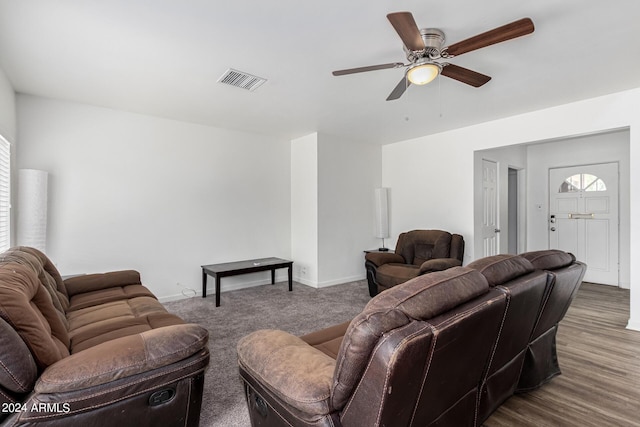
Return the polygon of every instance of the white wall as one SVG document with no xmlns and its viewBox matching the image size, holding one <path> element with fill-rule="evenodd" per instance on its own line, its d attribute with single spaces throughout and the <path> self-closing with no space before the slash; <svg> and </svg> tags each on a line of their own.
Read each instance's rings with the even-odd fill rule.
<svg viewBox="0 0 640 427">
<path fill-rule="evenodd" d="M 630 173 L 629 206 L 630 218 L 640 218 L 640 114 L 640 88 L 520 115 L 433 135 L 384 146 L 382 153 L 382 186 L 390 187 L 393 195 L 391 231 L 396 239 L 398 233 L 412 228 L 437 227 L 462 233 L 467 241 L 465 260 L 474 259 L 474 214 L 473 203 L 474 167 L 474 151 L 517 144 L 551 140 L 626 128 L 630 128 Z M 631 295 L 629 328 L 640 330 L 640 285 L 633 283 L 640 281 L 640 265 L 632 262 L 630 270 Z M 631 222 L 629 232 L 630 260 L 640 260 L 640 223 Z"/>
<path fill-rule="evenodd" d="M 318 152 L 319 167 L 318 190 L 319 201 L 318 206 L 319 259 L 320 271 L 318 283 L 319 287 L 365 279 L 364 258 L 363 250 L 380 246 L 380 240 L 374 237 L 374 189 L 380 186 L 381 174 L 380 168 L 381 156 L 380 147 L 348 141 L 332 135 L 320 134 Z"/>
<path fill-rule="evenodd" d="M 8 142 L 14 142 L 16 135 L 16 116 L 15 93 L 13 88 L 2 69 L 0 69 L 0 133 Z"/>
<path fill-rule="evenodd" d="M 380 185 L 381 174 L 380 170 L 381 154 L 380 147 L 348 141 L 332 135 L 315 133 L 295 140 L 291 143 L 292 253 L 295 280 L 313 287 L 323 287 L 365 278 L 363 250 L 377 246 L 373 233 L 374 227 L 374 189 Z"/>
<path fill-rule="evenodd" d="M 548 172 L 550 168 L 600 163 L 615 162 L 619 163 L 619 193 L 620 237 L 619 241 L 620 287 L 630 288 L 630 258 L 629 249 L 631 243 L 629 239 L 630 231 L 629 200 L 630 189 L 629 175 L 630 171 L 629 156 L 629 133 L 627 129 L 622 131 L 609 132 L 540 144 L 536 144 L 527 146 L 528 167 L 528 187 L 529 201 L 528 206 L 529 230 L 528 237 L 530 250 L 545 249 L 549 247 L 548 236 L 548 207 L 549 195 Z M 538 205 L 543 206 L 543 210 L 537 209 Z"/>
<path fill-rule="evenodd" d="M 11 84 L 4 73 L 0 68 L 0 133 L 11 145 L 11 161 L 12 165 L 16 165 L 16 135 L 17 131 L 16 112 L 16 94 Z M 11 191 L 12 207 L 17 199 L 16 195 L 17 187 L 17 168 L 12 167 L 11 186 Z M 10 242 L 15 243 L 15 210 L 12 208 L 11 213 L 12 218 L 10 226 Z"/>
<path fill-rule="evenodd" d="M 49 171 L 49 226 L 47 252 L 63 274 L 70 274 L 132 268 L 140 271 L 144 282 L 161 298 L 179 297 L 181 290 L 177 283 L 201 292 L 201 265 L 267 256 L 290 257 L 290 142 L 247 133 L 237 132 L 78 104 L 18 95 L 19 168 L 34 168 Z M 222 279 L 222 290 L 270 282 L 270 273 L 264 273 Z M 286 270 L 279 270 L 279 279 L 286 280 Z M 209 280 L 209 294 L 213 293 L 213 280 Z"/>
<path fill-rule="evenodd" d="M 294 280 L 310 286 L 317 286 L 319 274 L 318 254 L 318 138 L 317 132 L 291 141 L 291 255 L 294 262 Z"/>
<path fill-rule="evenodd" d="M 399 233 L 415 229 L 440 229 L 463 235 L 465 242 L 464 264 L 473 259 L 473 212 L 474 208 L 473 187 L 473 172 L 474 166 L 473 141 L 464 139 L 458 140 L 452 135 L 440 134 L 446 137 L 447 141 L 438 142 L 438 136 L 421 138 L 388 145 L 382 147 L 382 187 L 390 187 L 390 237 L 388 246 L 394 249 Z"/>
</svg>

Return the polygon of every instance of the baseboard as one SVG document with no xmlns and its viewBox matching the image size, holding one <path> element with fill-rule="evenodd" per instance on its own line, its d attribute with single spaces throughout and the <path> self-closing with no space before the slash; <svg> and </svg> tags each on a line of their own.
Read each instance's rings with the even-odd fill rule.
<svg viewBox="0 0 640 427">
<path fill-rule="evenodd" d="M 293 280 L 301 284 L 315 288 L 323 288 L 342 284 L 366 279 L 366 274 L 360 275 L 331 280 L 330 281 L 318 282 L 312 281 L 304 278 L 298 277 L 294 277 Z"/>
<path fill-rule="evenodd" d="M 250 282 L 240 282 L 228 284 L 224 283 L 221 284 L 221 293 L 265 285 L 271 283 L 270 279 L 264 279 Z M 180 293 L 166 296 L 158 297 L 158 301 L 162 303 L 184 299 L 203 296 L 201 290 L 194 290 L 190 288 L 186 288 Z M 215 295 L 215 286 L 213 280 L 209 280 L 207 288 L 207 297 Z M 286 282 L 287 281 L 286 277 L 283 279 L 276 276 L 276 283 Z"/>
<path fill-rule="evenodd" d="M 158 302 L 163 303 L 185 299 L 197 297 L 201 297 L 201 292 L 197 291 L 194 291 L 189 294 L 175 294 L 166 296 L 158 297 Z"/>
<path fill-rule="evenodd" d="M 293 277 L 294 285 L 293 289 L 295 290 L 295 284 L 297 283 L 314 288 L 323 288 L 366 279 L 366 274 L 359 275 L 321 282 L 314 282 L 304 278 L 297 277 Z M 190 288 L 184 288 L 181 293 L 158 297 L 158 301 L 162 303 L 196 297 L 202 297 L 202 292 L 198 290 L 194 290 Z M 249 282 L 226 284 L 222 284 L 221 293 L 264 285 L 272 283 L 269 279 Z M 211 283 L 208 283 L 207 295 L 215 295 L 215 287 L 212 288 Z M 287 279 L 281 279 L 276 276 L 276 283 L 286 282 Z"/>
<path fill-rule="evenodd" d="M 626 329 L 637 331 L 640 331 L 640 321 L 636 321 L 635 319 L 629 319 Z"/>
<path fill-rule="evenodd" d="M 295 283 L 299 283 L 313 288 L 318 288 L 317 282 L 312 281 L 305 278 L 299 277 L 295 277 L 294 275 L 293 280 Z"/>
<path fill-rule="evenodd" d="M 356 281 L 365 280 L 366 278 L 366 274 L 362 274 L 360 275 L 354 276 L 337 279 L 329 281 L 326 281 L 318 283 L 317 287 L 320 288 L 328 287 L 342 284 Z"/>
</svg>

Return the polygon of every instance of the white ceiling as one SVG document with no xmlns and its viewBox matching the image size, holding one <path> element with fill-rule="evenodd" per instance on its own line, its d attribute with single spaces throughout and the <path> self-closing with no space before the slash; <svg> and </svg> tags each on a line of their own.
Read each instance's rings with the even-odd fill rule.
<svg viewBox="0 0 640 427">
<path fill-rule="evenodd" d="M 640 2 L 636 0 L 543 0 L 520 2 L 509 0 L 372 1 L 244 0 L 227 1 L 197 0 L 0 0 L 0 65 L 18 92 L 78 102 L 220 127 L 248 131 L 290 139 L 317 131 L 375 143 L 390 143 L 640 86 Z M 411 86 L 400 100 L 388 102 L 384 100 L 402 77 L 403 70 L 391 69 L 339 77 L 331 76 L 333 70 L 405 60 L 399 38 L 386 18 L 387 12 L 410 10 L 420 27 L 436 27 L 446 32 L 445 46 L 526 16 L 532 19 L 536 28 L 533 34 L 462 55 L 449 62 L 492 76 L 492 81 L 477 89 L 444 77 L 424 87 Z M 254 93 L 215 82 L 229 67 L 269 79 Z"/>
</svg>

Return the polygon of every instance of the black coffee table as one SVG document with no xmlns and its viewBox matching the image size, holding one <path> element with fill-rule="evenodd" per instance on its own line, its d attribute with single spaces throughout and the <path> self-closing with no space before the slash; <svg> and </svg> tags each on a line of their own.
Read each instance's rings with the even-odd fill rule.
<svg viewBox="0 0 640 427">
<path fill-rule="evenodd" d="M 207 276 L 209 275 L 215 278 L 216 303 L 216 307 L 220 306 L 220 278 L 225 277 L 232 276 L 270 270 L 271 272 L 271 283 L 275 284 L 275 269 L 288 268 L 288 279 L 289 291 L 292 291 L 292 267 L 293 261 L 272 257 L 270 258 L 264 258 L 225 263 L 206 265 L 202 265 L 202 297 L 206 299 L 207 281 Z"/>
</svg>

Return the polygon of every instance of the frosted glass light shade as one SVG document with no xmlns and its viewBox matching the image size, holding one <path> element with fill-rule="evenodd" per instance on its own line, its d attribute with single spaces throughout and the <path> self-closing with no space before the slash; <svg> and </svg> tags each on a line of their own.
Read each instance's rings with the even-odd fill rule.
<svg viewBox="0 0 640 427">
<path fill-rule="evenodd" d="M 18 205 L 17 220 L 17 244 L 21 246 L 30 246 L 45 252 L 46 246 L 47 222 L 47 202 L 48 180 L 48 173 L 44 171 L 31 169 L 23 169 L 19 170 L 18 181 L 18 194 L 17 201 Z"/>
<path fill-rule="evenodd" d="M 408 70 L 407 75 L 408 80 L 412 83 L 418 85 L 424 85 L 429 83 L 435 79 L 438 75 L 440 70 L 438 66 L 432 63 L 425 63 L 427 64 L 418 65 L 413 67 Z"/>
<path fill-rule="evenodd" d="M 375 191 L 375 237 L 380 238 L 385 238 L 389 237 L 388 201 L 388 188 L 377 188 Z"/>
</svg>

